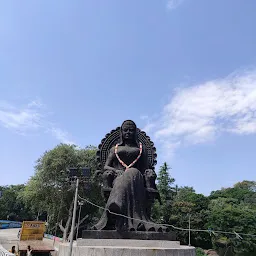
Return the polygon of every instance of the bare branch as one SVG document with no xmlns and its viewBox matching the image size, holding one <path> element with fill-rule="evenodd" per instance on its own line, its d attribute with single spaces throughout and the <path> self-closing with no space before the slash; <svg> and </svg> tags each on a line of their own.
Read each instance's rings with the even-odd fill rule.
<svg viewBox="0 0 256 256">
<path fill-rule="evenodd" d="M 65 229 L 62 225 L 62 220 L 61 223 L 58 224 L 59 227 L 62 232 L 64 233 Z"/>
<path fill-rule="evenodd" d="M 74 200 L 72 200 L 72 201 L 69 208 L 68 219 L 65 226 L 65 229 L 69 229 L 69 228 L 71 224 L 72 217 L 73 209 Z"/>
<path fill-rule="evenodd" d="M 90 215 L 88 215 L 87 215 L 81 219 L 79 223 L 80 226 L 89 216 Z M 78 227 L 78 223 L 77 223 L 74 229 L 74 234 L 76 232 Z M 71 231 L 68 238 L 69 242 L 70 240 L 71 236 L 70 238 L 71 233 Z"/>
<path fill-rule="evenodd" d="M 88 215 L 87 215 L 81 219 L 79 223 L 80 226 L 89 216 L 90 215 Z M 78 223 L 75 227 L 76 230 L 78 226 Z"/>
</svg>

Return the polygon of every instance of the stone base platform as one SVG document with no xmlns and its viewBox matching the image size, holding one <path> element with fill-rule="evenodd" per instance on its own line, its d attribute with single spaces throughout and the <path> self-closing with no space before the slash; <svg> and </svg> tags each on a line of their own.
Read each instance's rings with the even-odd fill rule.
<svg viewBox="0 0 256 256">
<path fill-rule="evenodd" d="M 136 256 L 195 256 L 195 247 L 181 246 L 178 241 L 170 241 L 150 240 L 114 239 L 78 239 L 77 244 L 74 244 L 72 256 Z M 58 256 L 68 256 L 69 248 L 69 244 L 60 244 Z"/>
<path fill-rule="evenodd" d="M 119 232 L 115 230 L 100 230 L 102 231 L 94 230 L 83 230 L 82 234 L 82 238 L 87 239 L 124 239 L 145 240 L 161 240 L 176 241 L 176 236 L 175 232 L 147 232 L 141 231 L 123 232 Z"/>
</svg>

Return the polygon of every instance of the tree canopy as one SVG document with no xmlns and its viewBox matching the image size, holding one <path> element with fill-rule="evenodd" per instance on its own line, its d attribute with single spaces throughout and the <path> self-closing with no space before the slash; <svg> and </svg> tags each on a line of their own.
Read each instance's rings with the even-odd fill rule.
<svg viewBox="0 0 256 256">
<path fill-rule="evenodd" d="M 256 181 L 244 181 L 237 183 L 232 188 L 224 188 L 220 190 L 212 192 L 208 197 L 201 194 L 197 194 L 192 187 L 179 187 L 174 185 L 175 180 L 170 175 L 170 169 L 165 162 L 160 168 L 158 176 L 158 187 L 163 203 L 161 206 L 156 202 L 153 209 L 153 218 L 160 223 L 169 224 L 179 228 L 188 229 L 190 220 L 190 225 L 191 229 L 200 230 L 207 230 L 203 232 L 191 232 L 191 244 L 205 249 L 213 248 L 217 249 L 220 255 L 224 255 L 228 247 L 236 255 L 252 255 L 256 249 L 256 237 L 251 236 L 241 235 L 242 239 L 236 236 L 234 232 L 245 234 L 252 234 L 256 235 Z M 178 239 L 184 244 L 188 244 L 188 230 L 175 230 Z M 230 232 L 230 234 L 210 232 L 205 232 L 208 230 Z"/>
<path fill-rule="evenodd" d="M 44 153 L 37 161 L 35 168 L 35 174 L 29 181 L 23 193 L 23 197 L 27 205 L 34 211 L 42 213 L 47 212 L 48 231 L 57 233 L 62 232 L 65 240 L 68 238 L 69 231 L 71 224 L 71 219 L 73 207 L 74 185 L 70 184 L 69 179 L 69 168 L 75 167 L 79 168 L 90 167 L 92 177 L 97 168 L 96 157 L 96 148 L 91 146 L 83 149 L 78 148 L 73 145 L 60 144 L 53 149 Z M 101 200 L 99 188 L 92 178 L 85 184 L 80 181 L 79 192 L 79 196 L 84 196 L 86 192 L 86 197 L 98 204 Z M 97 209 L 90 207 L 83 207 L 82 215 L 87 217 L 87 221 L 91 220 L 97 213 Z"/>
<path fill-rule="evenodd" d="M 0 198 L 0 219 L 14 221 L 22 221 L 23 219 L 27 219 L 27 220 L 35 218 L 34 214 L 33 213 L 30 209 L 31 208 L 26 207 L 24 200 L 22 198 L 22 194 L 25 190 L 25 186 L 26 185 L 22 184 L 20 185 L 1 186 L 0 189 L 2 195 Z"/>
</svg>

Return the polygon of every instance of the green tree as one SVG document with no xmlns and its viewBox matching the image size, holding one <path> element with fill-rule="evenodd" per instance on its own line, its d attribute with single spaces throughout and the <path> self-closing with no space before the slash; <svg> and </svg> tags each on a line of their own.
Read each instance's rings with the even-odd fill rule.
<svg viewBox="0 0 256 256">
<path fill-rule="evenodd" d="M 22 185 L 16 185 L 4 186 L 0 187 L 0 191 L 2 191 L 2 195 L 0 199 L 0 219 L 6 220 L 6 219 L 14 221 L 20 221 L 32 219 L 34 218 L 34 215 L 32 211 L 27 207 L 26 206 L 24 201 L 22 197 L 22 194 L 25 188 L 25 185 L 21 184 Z"/>
<path fill-rule="evenodd" d="M 175 181 L 175 179 L 171 177 L 170 176 L 169 172 L 170 168 L 166 162 L 164 162 L 164 163 L 160 168 L 157 180 L 158 182 L 158 187 L 157 185 L 162 200 L 168 200 L 173 197 L 172 196 L 173 192 L 173 188 L 171 187 Z"/>
<path fill-rule="evenodd" d="M 162 205 L 159 204 L 159 202 L 155 202 L 152 213 L 153 219 L 158 222 L 164 223 L 168 223 L 169 221 L 170 212 L 171 208 L 171 201 L 175 193 L 175 191 L 176 187 L 172 187 L 173 183 L 176 182 L 174 178 L 170 177 L 169 171 L 170 169 L 167 163 L 165 161 L 164 163 L 160 168 L 157 179 L 157 187 L 161 197 Z"/>
<path fill-rule="evenodd" d="M 215 199 L 220 197 L 223 198 L 232 198 L 238 200 L 239 203 L 242 202 L 250 204 L 251 206 L 256 208 L 256 182 L 252 181 L 245 181 L 247 180 L 240 182 L 236 183 L 233 187 L 229 188 L 223 188 L 223 189 L 211 192 L 209 199 Z"/>
<path fill-rule="evenodd" d="M 187 229 L 189 225 L 189 220 L 191 229 L 201 229 L 199 230 L 205 229 L 205 227 L 207 216 L 207 211 L 209 202 L 208 198 L 201 194 L 197 194 L 193 188 L 185 186 L 186 187 L 179 187 L 177 194 L 174 198 L 172 205 L 172 209 L 170 217 L 170 223 L 178 227 L 183 227 L 181 228 Z M 193 246 L 200 247 L 207 249 L 211 247 L 211 240 L 209 234 L 202 232 L 191 232 L 191 243 Z M 176 231 L 178 239 L 183 243 L 188 245 L 188 235 L 189 235 L 188 231 Z"/>
<path fill-rule="evenodd" d="M 217 233 L 216 232 L 217 236 L 212 236 L 213 244 L 217 249 L 226 248 L 231 245 L 236 255 L 248 253 L 254 255 L 253 253 L 256 253 L 256 237 L 244 236 L 242 234 L 242 239 L 239 239 L 234 233 L 234 231 L 238 233 L 249 234 L 255 233 L 256 227 L 256 210 L 249 204 L 242 202 L 239 203 L 239 199 L 230 198 L 226 198 L 220 197 L 216 199 L 212 199 L 209 206 L 208 219 L 208 225 L 211 229 L 215 230 L 219 230 L 233 233 L 234 234 L 225 234 Z"/>
<path fill-rule="evenodd" d="M 161 206 L 157 201 L 153 208 L 153 219 L 158 222 L 162 223 L 169 224 L 186 229 L 188 228 L 189 218 L 191 223 L 191 228 L 198 229 L 204 229 L 206 222 L 206 211 L 208 207 L 209 199 L 203 195 L 195 193 L 195 190 L 191 187 L 183 187 L 173 186 L 175 179 L 170 177 L 168 164 L 164 163 L 160 168 L 158 176 L 158 182 L 157 186 L 161 196 L 162 202 Z M 193 245 L 205 248 L 211 247 L 211 240 L 209 234 L 205 233 L 201 233 L 191 233 L 191 241 Z M 174 230 L 177 234 L 177 238 L 184 244 L 188 244 L 188 231 Z"/>
<path fill-rule="evenodd" d="M 200 248 L 196 248 L 196 256 L 207 256 L 207 254 L 205 254 L 203 250 Z"/>
<path fill-rule="evenodd" d="M 87 167 L 91 168 L 91 176 L 92 177 L 97 168 L 96 157 L 96 148 L 91 146 L 81 149 L 73 145 L 60 144 L 53 149 L 44 153 L 38 160 L 35 169 L 35 174 L 29 181 L 23 194 L 23 196 L 29 206 L 34 211 L 41 213 L 47 212 L 48 232 L 55 234 L 60 232 L 63 233 L 63 239 L 67 241 L 70 231 L 72 216 L 74 193 L 74 185 L 71 185 L 68 178 L 69 174 L 68 169 L 71 167 L 76 167 L 80 168 Z M 85 185 L 91 188 L 85 190 L 85 186 L 82 182 L 79 187 L 79 195 L 83 196 L 96 203 L 100 204 L 101 202 L 100 188 L 91 177 L 90 182 Z M 93 216 L 97 215 L 98 209 L 91 207 L 83 207 L 81 223 L 86 222 L 88 223 L 92 221 Z"/>
</svg>

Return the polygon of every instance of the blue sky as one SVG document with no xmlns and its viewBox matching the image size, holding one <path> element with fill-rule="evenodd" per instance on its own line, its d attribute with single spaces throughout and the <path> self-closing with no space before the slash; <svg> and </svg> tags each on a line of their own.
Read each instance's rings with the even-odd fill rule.
<svg viewBox="0 0 256 256">
<path fill-rule="evenodd" d="M 172 167 L 171 173 L 176 179 L 177 184 L 193 186 L 197 192 L 208 194 L 212 190 L 230 186 L 245 179 L 255 180 L 256 120 L 256 37 L 255 29 L 256 19 L 256 2 L 252 0 L 243 1 L 225 0 L 191 0 L 123 1 L 117 0 L 81 1 L 24 1 L 20 2 L 9 0 L 0 3 L 0 123 L 1 158 L 0 164 L 1 176 L 0 185 L 25 183 L 33 173 L 33 168 L 38 157 L 59 143 L 75 143 L 83 147 L 90 144 L 98 145 L 107 132 L 118 126 L 126 119 L 133 119 L 139 127 L 146 130 L 157 146 L 159 165 L 165 161 Z"/>
</svg>

